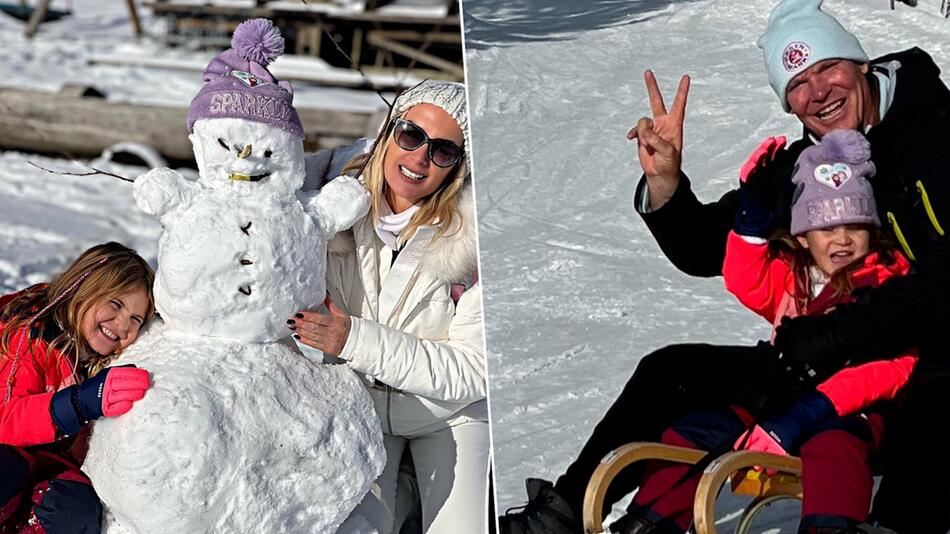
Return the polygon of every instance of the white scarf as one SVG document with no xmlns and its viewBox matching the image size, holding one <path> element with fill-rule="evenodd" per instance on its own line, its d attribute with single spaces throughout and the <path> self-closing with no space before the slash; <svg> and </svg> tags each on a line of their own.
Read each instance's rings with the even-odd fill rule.
<svg viewBox="0 0 950 534">
<path fill-rule="evenodd" d="M 820 294 L 830 280 L 830 277 L 826 275 L 823 271 L 815 265 L 811 265 L 809 268 L 809 275 L 811 283 L 811 298 L 814 299 Z"/>
<path fill-rule="evenodd" d="M 377 235 L 386 246 L 395 251 L 399 249 L 398 242 L 398 236 L 409 223 L 411 218 L 420 208 L 418 205 L 414 205 L 400 213 L 394 214 L 387 202 L 383 202 L 383 210 L 375 226 L 375 230 Z"/>
</svg>

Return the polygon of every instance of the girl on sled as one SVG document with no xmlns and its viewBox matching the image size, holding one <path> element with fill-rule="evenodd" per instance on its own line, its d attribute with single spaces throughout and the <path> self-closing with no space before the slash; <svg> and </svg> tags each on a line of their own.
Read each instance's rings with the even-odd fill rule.
<svg viewBox="0 0 950 534">
<path fill-rule="evenodd" d="M 723 271 L 726 287 L 745 305 L 777 326 L 787 317 L 824 313 L 838 304 L 852 300 L 851 291 L 879 285 L 889 278 L 906 274 L 910 265 L 902 254 L 882 240 L 876 206 L 868 178 L 875 173 L 867 140 L 855 130 L 836 130 L 823 137 L 820 143 L 801 152 L 792 181 L 798 186 L 793 199 L 790 233 L 773 234 L 772 215 L 756 195 L 764 186 L 756 172 L 784 146 L 785 139 L 768 138 L 741 171 L 740 206 L 734 230 L 729 234 Z M 803 506 L 799 533 L 820 534 L 860 533 L 859 524 L 867 520 L 873 485 L 870 459 L 879 446 L 883 430 L 878 402 L 894 399 L 916 364 L 916 356 L 908 355 L 846 368 L 803 395 L 787 411 L 748 428 L 756 419 L 743 407 L 688 415 L 663 433 L 663 443 L 710 450 L 737 436 L 735 447 L 784 455 L 799 454 L 802 460 Z M 689 467 L 656 462 L 648 467 L 644 483 L 631 504 L 630 512 L 619 521 L 616 531 L 640 534 L 684 533 L 692 521 L 693 499 L 700 475 L 679 483 Z"/>
</svg>

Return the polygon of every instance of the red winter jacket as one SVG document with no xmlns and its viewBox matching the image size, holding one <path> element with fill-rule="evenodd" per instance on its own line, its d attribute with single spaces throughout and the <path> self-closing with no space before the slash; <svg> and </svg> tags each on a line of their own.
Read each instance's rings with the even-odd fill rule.
<svg viewBox="0 0 950 534">
<path fill-rule="evenodd" d="M 34 337 L 24 342 L 14 373 L 10 400 L 6 401 L 10 375 L 13 364 L 13 354 L 22 337 L 28 334 L 28 328 L 23 328 L 11 336 L 9 353 L 0 354 L 0 444 L 22 447 L 51 443 L 64 436 L 59 436 L 50 412 L 50 404 L 53 394 L 63 388 L 76 383 L 71 364 L 59 351 L 47 351 L 49 339 L 39 339 Z M 0 309 L 14 298 L 14 294 L 0 297 Z M 0 322 L 0 333 L 5 326 Z"/>
<path fill-rule="evenodd" d="M 799 310 L 794 298 L 795 282 L 790 266 L 783 258 L 769 258 L 767 245 L 748 242 L 731 230 L 728 236 L 723 271 L 726 288 L 746 306 L 777 326 L 784 316 L 825 313 L 838 304 L 851 300 L 850 296 L 834 297 L 832 288 L 828 286 L 811 302 L 806 310 Z M 858 412 L 877 401 L 892 399 L 906 382 L 917 361 L 916 353 L 887 360 L 881 360 L 843 369 L 829 378 L 816 388 L 832 402 L 839 416 Z M 850 275 L 855 288 L 878 286 L 891 277 L 906 275 L 910 268 L 908 260 L 899 252 L 893 251 L 894 261 L 886 265 L 880 262 L 879 254 L 873 253 L 865 257 L 864 265 Z"/>
</svg>

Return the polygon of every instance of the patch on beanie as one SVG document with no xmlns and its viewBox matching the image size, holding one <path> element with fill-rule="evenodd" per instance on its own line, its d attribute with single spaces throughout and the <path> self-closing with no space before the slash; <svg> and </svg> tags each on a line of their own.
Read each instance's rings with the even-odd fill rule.
<svg viewBox="0 0 950 534">
<path fill-rule="evenodd" d="M 788 44 L 782 54 L 784 70 L 791 72 L 796 71 L 802 68 L 810 58 L 812 54 L 811 48 L 805 43 L 799 41 L 795 41 Z"/>
<path fill-rule="evenodd" d="M 836 163 L 832 164 L 822 164 L 817 166 L 814 171 L 814 178 L 819 182 L 834 189 L 838 189 L 844 185 L 852 176 L 852 169 L 846 163 Z"/>
<path fill-rule="evenodd" d="M 237 70 L 230 71 L 230 75 L 236 78 L 242 82 L 249 87 L 254 87 L 262 85 L 267 85 L 270 83 L 264 80 L 263 80 L 251 73 Z"/>
</svg>

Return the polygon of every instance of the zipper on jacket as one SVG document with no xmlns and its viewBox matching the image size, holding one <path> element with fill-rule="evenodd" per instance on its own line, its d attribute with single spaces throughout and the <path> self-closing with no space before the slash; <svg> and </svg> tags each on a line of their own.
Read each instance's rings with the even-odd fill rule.
<svg viewBox="0 0 950 534">
<path fill-rule="evenodd" d="M 917 261 L 901 229 L 893 212 L 888 211 L 887 214 L 887 218 L 902 249 L 907 257 L 912 261 Z"/>
<path fill-rule="evenodd" d="M 916 187 L 919 193 L 923 203 L 925 211 L 931 224 L 940 236 L 944 236 L 944 231 L 938 221 L 934 210 L 930 201 L 929 196 L 921 180 L 916 181 Z"/>
<path fill-rule="evenodd" d="M 394 435 L 392 424 L 391 409 L 391 396 L 393 388 L 388 385 L 385 386 L 386 396 L 386 416 L 388 431 L 389 435 Z"/>
</svg>

